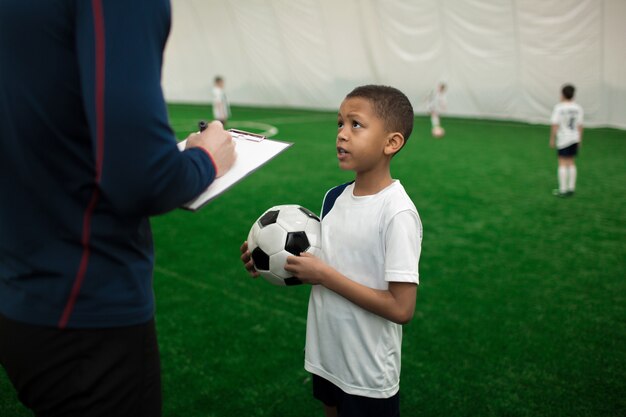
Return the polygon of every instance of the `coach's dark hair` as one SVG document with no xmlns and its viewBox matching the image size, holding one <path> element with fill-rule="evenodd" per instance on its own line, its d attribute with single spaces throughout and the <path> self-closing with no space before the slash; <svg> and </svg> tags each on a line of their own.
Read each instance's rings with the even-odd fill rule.
<svg viewBox="0 0 626 417">
<path fill-rule="evenodd" d="M 562 87 L 562 94 L 567 100 L 571 100 L 574 96 L 575 92 L 575 88 L 574 86 L 570 84 L 567 84 Z"/>
<path fill-rule="evenodd" d="M 372 104 L 375 112 L 378 117 L 383 120 L 387 131 L 392 132 L 400 132 L 404 137 L 406 143 L 412 131 L 413 127 L 414 117 L 413 108 L 407 96 L 399 90 L 390 86 L 376 85 L 366 85 L 357 87 L 348 94 L 345 98 L 351 98 L 360 97 L 369 100 Z"/>
</svg>

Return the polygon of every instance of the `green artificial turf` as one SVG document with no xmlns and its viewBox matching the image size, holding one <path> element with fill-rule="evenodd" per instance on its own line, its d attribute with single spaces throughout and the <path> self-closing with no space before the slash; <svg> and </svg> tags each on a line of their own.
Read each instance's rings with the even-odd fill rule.
<svg viewBox="0 0 626 417">
<path fill-rule="evenodd" d="M 441 141 L 429 136 L 429 120 L 417 116 L 414 133 L 392 165 L 393 177 L 400 179 L 421 214 L 424 230 L 419 292 L 414 320 L 404 327 L 401 398 L 402 416 L 626 416 L 626 131 L 611 129 L 587 129 L 578 160 L 578 190 L 573 198 L 557 199 L 550 192 L 556 185 L 556 155 L 548 146 L 548 127 L 514 122 L 442 118 L 447 134 Z M 308 286 L 281 288 L 248 277 L 239 260 L 239 247 L 255 219 L 266 209 L 277 204 L 298 203 L 318 213 L 326 189 L 352 179 L 352 174 L 338 170 L 335 153 L 336 115 L 332 112 L 234 107 L 231 127 L 255 129 L 249 122 L 267 123 L 280 129 L 274 138 L 294 142 L 294 146 L 198 212 L 177 211 L 152 219 L 156 251 L 155 286 L 163 382 L 164 416 L 207 417 L 255 416 L 322 417 L 321 405 L 311 398 L 310 376 L 302 369 Z M 211 118 L 209 106 L 170 105 L 171 122 L 180 140 L 196 128 L 198 119 Z M 30 416 L 19 404 L 4 372 L 0 372 L 0 416 Z"/>
</svg>

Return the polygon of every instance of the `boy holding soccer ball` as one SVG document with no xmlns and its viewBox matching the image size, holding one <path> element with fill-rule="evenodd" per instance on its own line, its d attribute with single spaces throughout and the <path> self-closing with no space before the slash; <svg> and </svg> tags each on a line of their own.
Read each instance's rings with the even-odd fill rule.
<svg viewBox="0 0 626 417">
<path fill-rule="evenodd" d="M 330 189 L 324 197 L 322 219 L 322 254 L 319 258 L 307 253 L 287 258 L 285 269 L 305 283 L 312 284 L 308 311 L 305 362 L 305 368 L 313 374 L 313 395 L 324 404 L 326 416 L 355 417 L 399 417 L 399 390 L 402 326 L 413 318 L 418 282 L 418 265 L 421 249 L 422 227 L 417 210 L 399 181 L 392 178 L 390 171 L 391 160 L 405 144 L 413 128 L 413 109 L 407 97 L 397 89 L 385 86 L 368 85 L 356 88 L 346 96 L 339 109 L 336 148 L 340 169 L 355 171 L 355 181 Z M 251 275 L 257 276 L 245 242 L 241 248 L 243 261 Z"/>
</svg>

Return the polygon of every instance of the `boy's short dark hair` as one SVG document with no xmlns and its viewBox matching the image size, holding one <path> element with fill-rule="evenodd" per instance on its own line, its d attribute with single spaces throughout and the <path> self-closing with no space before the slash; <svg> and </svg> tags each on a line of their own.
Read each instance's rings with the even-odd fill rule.
<svg viewBox="0 0 626 417">
<path fill-rule="evenodd" d="M 219 76 L 215 76 L 214 81 L 216 83 L 221 82 L 223 81 L 223 77 L 218 75 Z"/>
<path fill-rule="evenodd" d="M 412 131 L 413 127 L 414 117 L 413 108 L 407 96 L 399 90 L 390 86 L 376 85 L 366 85 L 355 88 L 345 98 L 352 98 L 359 97 L 368 100 L 373 104 L 374 110 L 377 116 L 384 121 L 385 127 L 389 132 L 400 132 L 404 137 L 406 143 Z"/>
<path fill-rule="evenodd" d="M 562 94 L 567 100 L 571 100 L 574 96 L 575 92 L 575 88 L 574 86 L 570 84 L 567 84 L 563 86 L 562 90 Z"/>
</svg>

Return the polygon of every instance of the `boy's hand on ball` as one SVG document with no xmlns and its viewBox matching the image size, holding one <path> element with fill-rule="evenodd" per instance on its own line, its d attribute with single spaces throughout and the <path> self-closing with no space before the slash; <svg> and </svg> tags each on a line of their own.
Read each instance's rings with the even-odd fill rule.
<svg viewBox="0 0 626 417">
<path fill-rule="evenodd" d="M 322 282 L 324 275 L 323 271 L 327 266 L 322 260 L 314 255 L 307 252 L 303 252 L 298 256 L 291 256 L 287 257 L 286 264 L 284 268 L 286 271 L 290 272 L 304 283 L 312 284 L 313 285 L 322 284 Z"/>
<path fill-rule="evenodd" d="M 308 209 L 296 204 L 275 205 L 266 211 L 253 223 L 246 240 L 246 247 L 242 246 L 242 254 L 246 248 L 253 262 L 255 272 L 271 284 L 281 286 L 291 286 L 303 283 L 292 272 L 285 269 L 286 259 L 294 254 L 301 254 L 305 251 L 311 253 L 321 253 L 321 225 L 319 217 Z M 249 271 L 251 266 L 248 262 L 248 254 L 242 256 L 242 260 Z"/>
<path fill-rule="evenodd" d="M 250 275 L 255 278 L 259 276 L 259 274 L 256 270 L 253 263 L 250 252 L 248 250 L 248 245 L 246 240 L 240 247 L 241 255 L 240 259 L 243 261 L 244 266 Z"/>
</svg>

